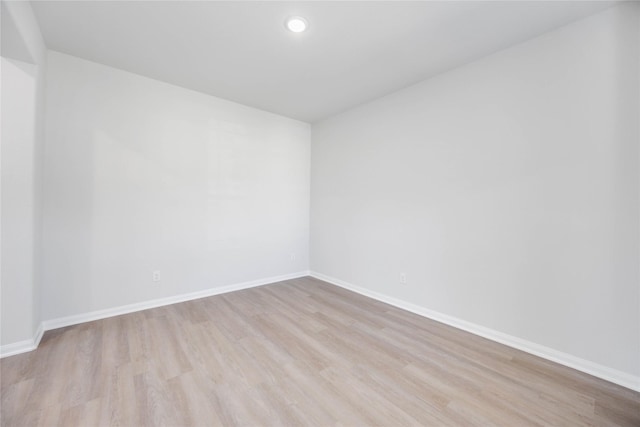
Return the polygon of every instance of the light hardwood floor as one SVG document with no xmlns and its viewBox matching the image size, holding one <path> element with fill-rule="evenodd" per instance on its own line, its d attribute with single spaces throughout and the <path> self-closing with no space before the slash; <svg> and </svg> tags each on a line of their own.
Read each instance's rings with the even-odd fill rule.
<svg viewBox="0 0 640 427">
<path fill-rule="evenodd" d="M 303 278 L 107 319 L 47 332 L 37 351 L 1 360 L 1 426 L 192 425 L 300 426 L 305 425 L 380 426 L 425 425 L 499 425 L 506 426 L 551 425 L 640 426 L 640 394 L 590 376 L 310 278 Z"/>
</svg>

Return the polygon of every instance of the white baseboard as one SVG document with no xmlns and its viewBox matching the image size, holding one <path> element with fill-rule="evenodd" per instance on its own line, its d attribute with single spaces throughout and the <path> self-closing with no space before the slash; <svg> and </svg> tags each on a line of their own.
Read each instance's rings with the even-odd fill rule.
<svg viewBox="0 0 640 427">
<path fill-rule="evenodd" d="M 44 333 L 43 325 L 44 324 L 40 323 L 35 333 L 33 338 L 1 346 L 0 347 L 0 358 L 11 356 L 27 352 L 34 350 L 38 347 L 40 341 Z"/>
<path fill-rule="evenodd" d="M 39 326 L 33 338 L 0 347 L 0 357 L 5 357 L 31 351 L 36 349 L 45 331 L 87 322 L 149 309 L 231 292 L 265 285 L 287 280 L 309 276 L 309 271 L 301 271 L 301 272 L 244 282 L 222 287 L 212 288 L 200 291 L 131 304 L 54 319 L 43 321 Z"/>
<path fill-rule="evenodd" d="M 31 351 L 37 348 L 33 339 L 25 340 L 9 344 L 3 345 L 0 348 L 0 356 L 2 358 L 19 354 Z"/>
<path fill-rule="evenodd" d="M 35 334 L 33 339 L 34 345 L 34 349 L 38 347 L 43 336 L 45 331 L 43 322 L 41 322 L 38 327 Z"/>
<path fill-rule="evenodd" d="M 265 285 L 287 280 L 308 276 L 308 271 L 294 273 L 239 283 L 222 287 L 212 288 L 200 291 L 163 298 L 147 301 L 101 310 L 50 320 L 43 322 L 45 331 L 87 322 L 120 315 L 173 304 L 202 298 L 231 292 Z"/>
<path fill-rule="evenodd" d="M 640 377 L 636 376 L 599 364 L 547 347 L 482 326 L 416 305 L 393 297 L 369 290 L 317 272 L 311 271 L 310 276 L 329 283 L 402 309 L 500 343 L 583 372 L 636 391 L 640 391 Z"/>
</svg>

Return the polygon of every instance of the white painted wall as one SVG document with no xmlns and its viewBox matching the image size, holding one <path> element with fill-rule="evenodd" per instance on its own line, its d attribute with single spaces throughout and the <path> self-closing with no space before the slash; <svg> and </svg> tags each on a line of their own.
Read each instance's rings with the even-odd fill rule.
<svg viewBox="0 0 640 427">
<path fill-rule="evenodd" d="M 40 322 L 41 256 L 41 232 L 42 220 L 41 197 L 42 190 L 41 167 L 43 136 L 45 46 L 29 2 L 3 2 L 2 6 L 1 111 L 0 154 L 1 186 L 0 230 L 1 234 L 0 285 L 1 312 L 0 317 L 0 352 L 6 354 L 16 350 L 33 347 L 35 335 Z"/>
<path fill-rule="evenodd" d="M 640 376 L 639 183 L 639 64 L 638 5 L 628 4 L 588 18 L 319 123 L 312 127 L 311 230 L 311 265 L 312 271 L 382 294 L 563 352 L 633 376 Z M 407 274 L 407 285 L 399 284 L 399 273 Z"/>
<path fill-rule="evenodd" d="M 9 59 L 2 57 L 2 123 L 1 188 L 2 202 L 1 219 L 2 237 L 1 241 L 2 259 L 2 323 L 1 336 L 3 345 L 32 338 L 35 328 L 32 316 L 35 310 L 33 303 L 34 295 L 34 272 L 36 268 L 34 255 L 35 233 L 35 175 L 34 166 L 35 144 L 35 65 Z"/>
<path fill-rule="evenodd" d="M 308 270 L 309 173 L 310 129 L 307 124 L 52 51 L 48 54 L 47 141 L 45 152 L 44 244 L 46 256 L 44 264 L 43 317 L 47 320 L 139 302 Z M 152 282 L 153 270 L 161 271 L 161 282 Z"/>
</svg>

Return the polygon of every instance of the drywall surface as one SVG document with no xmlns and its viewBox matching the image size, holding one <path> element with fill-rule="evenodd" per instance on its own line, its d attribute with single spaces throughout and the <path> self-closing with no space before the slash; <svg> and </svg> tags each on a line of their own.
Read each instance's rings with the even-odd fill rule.
<svg viewBox="0 0 640 427">
<path fill-rule="evenodd" d="M 32 315 L 35 308 L 33 304 L 35 260 L 34 255 L 35 232 L 34 228 L 35 216 L 35 185 L 34 162 L 35 140 L 35 65 L 13 60 L 2 58 L 2 126 L 1 130 L 2 144 L 1 162 L 2 198 L 1 224 L 2 230 L 2 334 L 2 345 L 30 339 L 35 331 Z"/>
<path fill-rule="evenodd" d="M 307 124 L 52 51 L 48 54 L 47 143 L 45 150 L 44 240 L 45 254 L 44 267 L 43 316 L 46 320 L 308 270 L 309 172 L 310 130 Z M 159 272 L 159 280 L 154 281 L 154 271 Z"/>
<path fill-rule="evenodd" d="M 44 109 L 44 69 L 46 64 L 45 47 L 29 2 L 2 2 L 2 17 L 1 100 L 1 167 L 1 207 L 0 211 L 1 253 L 0 292 L 1 296 L 0 335 L 0 353 L 5 354 L 32 348 L 40 320 L 39 294 L 41 286 L 41 238 L 42 212 L 40 200 L 42 191 L 41 164 L 43 143 Z"/>
<path fill-rule="evenodd" d="M 312 131 L 311 270 L 353 285 L 538 344 L 636 377 L 640 374 L 639 251 L 639 66 L 638 5 L 628 5 L 611 9 L 314 125 Z M 406 285 L 399 282 L 401 273 L 406 274 Z"/>
</svg>

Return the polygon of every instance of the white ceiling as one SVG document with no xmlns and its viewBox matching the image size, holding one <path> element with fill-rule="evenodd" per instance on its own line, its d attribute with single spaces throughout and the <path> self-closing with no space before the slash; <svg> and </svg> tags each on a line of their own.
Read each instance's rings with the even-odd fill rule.
<svg viewBox="0 0 640 427">
<path fill-rule="evenodd" d="M 103 1 L 32 1 L 48 48 L 265 110 L 309 122 L 313 122 L 420 81 L 431 76 L 515 44 L 610 6 L 613 2 L 581 1 L 513 1 L 349 2 L 315 1 L 309 2 Z M 284 29 L 284 19 L 291 15 L 305 16 L 311 25 L 307 33 L 295 34 Z"/>
</svg>

